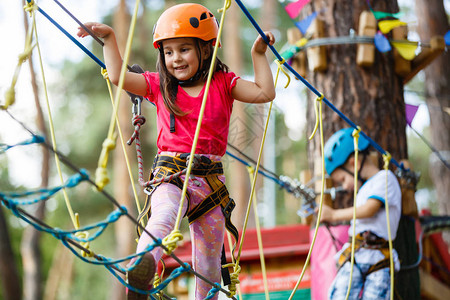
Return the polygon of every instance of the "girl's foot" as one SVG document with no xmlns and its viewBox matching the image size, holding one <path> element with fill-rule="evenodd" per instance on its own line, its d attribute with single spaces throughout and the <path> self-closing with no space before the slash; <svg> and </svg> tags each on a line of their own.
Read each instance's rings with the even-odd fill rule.
<svg viewBox="0 0 450 300">
<path fill-rule="evenodd" d="M 147 252 L 142 258 L 141 262 L 132 270 L 127 273 L 128 284 L 138 289 L 143 290 L 148 290 L 150 285 L 151 285 L 156 271 L 156 266 L 154 258 L 151 253 Z M 127 300 L 148 300 L 148 295 L 135 292 L 128 289 Z"/>
</svg>

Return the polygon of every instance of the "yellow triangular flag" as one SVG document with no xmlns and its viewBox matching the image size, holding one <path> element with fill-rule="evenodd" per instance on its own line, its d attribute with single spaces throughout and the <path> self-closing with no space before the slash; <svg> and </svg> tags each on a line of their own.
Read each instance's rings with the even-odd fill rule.
<svg viewBox="0 0 450 300">
<path fill-rule="evenodd" d="M 403 58 L 407 60 L 411 60 L 415 58 L 415 52 L 418 46 L 418 44 L 416 43 L 409 43 L 395 42 L 391 42 L 391 43 Z"/>
<path fill-rule="evenodd" d="M 385 34 L 389 33 L 392 29 L 400 26 L 404 26 L 408 25 L 406 23 L 399 20 L 386 20 L 378 22 L 378 25 L 382 33 Z"/>
</svg>

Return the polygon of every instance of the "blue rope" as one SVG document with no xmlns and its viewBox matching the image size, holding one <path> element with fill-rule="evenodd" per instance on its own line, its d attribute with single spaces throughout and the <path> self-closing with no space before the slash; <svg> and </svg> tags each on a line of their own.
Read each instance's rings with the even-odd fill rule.
<svg viewBox="0 0 450 300">
<path fill-rule="evenodd" d="M 273 46 L 269 44 L 269 40 L 247 9 L 240 0 L 235 0 L 236 2 L 252 24 L 268 45 L 268 46 L 279 61 L 283 61 L 283 58 L 281 56 Z M 319 91 L 312 86 L 309 82 L 300 75 L 286 62 L 282 64 L 292 73 L 296 76 L 296 78 L 302 81 L 304 85 L 314 93 L 317 97 L 321 97 L 322 95 Z M 346 122 L 355 129 L 358 129 L 357 125 L 353 122 L 345 115 L 340 111 L 324 96 L 322 101 L 323 101 L 334 111 Z M 362 131 L 359 133 L 366 138 L 374 148 L 384 155 L 388 153 L 374 141 Z M 391 162 L 399 168 L 404 169 L 403 165 L 401 165 L 393 158 L 391 158 Z"/>
<path fill-rule="evenodd" d="M 38 11 L 43 15 L 71 40 L 83 51 L 97 63 L 101 68 L 106 69 L 106 68 L 105 64 L 90 51 L 85 47 L 61 26 L 44 11 L 38 6 Z M 27 0 L 28 3 L 32 2 L 30 1 L 32 0 Z"/>
<path fill-rule="evenodd" d="M 205 300 L 210 299 L 211 299 L 219 292 L 221 287 L 219 283 L 215 283 L 213 287 L 208 293 L 206 298 L 205 299 Z"/>
<path fill-rule="evenodd" d="M 13 145 L 9 145 L 1 143 L 0 144 L 0 154 L 5 152 L 10 149 L 17 146 L 28 145 L 36 143 L 44 143 L 45 141 L 44 137 L 40 136 L 35 136 L 34 134 L 31 138 L 18 143 Z"/>
<path fill-rule="evenodd" d="M 125 273 L 134 269 L 141 261 L 144 254 L 152 250 L 156 247 L 162 245 L 161 239 L 158 239 L 151 244 L 148 245 L 143 251 L 117 259 L 112 259 L 104 257 L 100 255 L 96 256 L 100 258 L 97 260 L 89 259 L 83 256 L 71 245 L 69 243 L 66 238 L 61 239 L 64 246 L 65 246 L 74 254 L 83 261 L 94 265 L 113 266 L 122 272 Z M 132 259 L 137 258 L 135 262 L 131 266 L 124 268 L 118 264 Z"/>
<path fill-rule="evenodd" d="M 0 196 L 7 201 L 12 203 L 14 205 L 29 205 L 37 203 L 46 200 L 55 194 L 59 191 L 65 188 L 72 188 L 76 186 L 81 182 L 90 179 L 87 171 L 81 168 L 80 172 L 72 176 L 68 179 L 64 185 L 58 186 L 51 189 L 41 189 L 33 191 L 29 191 L 18 193 L 4 193 L 0 192 Z M 34 199 L 19 201 L 15 200 L 15 198 L 20 198 L 30 196 L 37 194 L 42 194 L 42 195 Z"/>
<path fill-rule="evenodd" d="M 70 230 L 66 231 L 58 228 L 48 228 L 38 224 L 32 221 L 28 218 L 19 212 L 18 207 L 14 202 L 4 198 L 0 195 L 3 199 L 2 204 L 10 210 L 12 211 L 15 216 L 23 220 L 27 223 L 31 225 L 36 229 L 40 231 L 48 233 L 52 235 L 59 240 L 63 240 L 69 238 L 78 242 L 89 242 L 95 239 L 104 232 L 108 225 L 118 220 L 120 216 L 125 215 L 127 211 L 123 212 L 123 207 L 114 211 L 109 215 L 105 221 L 98 222 L 98 223 L 74 230 Z M 87 238 L 80 238 L 76 236 L 76 233 L 91 230 L 96 228 L 98 229 L 91 237 Z"/>
<path fill-rule="evenodd" d="M 258 174 L 259 173 L 267 178 L 272 180 L 276 183 L 282 187 L 284 187 L 285 184 L 282 181 L 275 177 L 270 175 L 265 172 L 261 170 L 258 170 Z M 226 151 L 226 154 L 237 160 L 243 164 L 247 166 L 252 167 L 252 165 L 246 161 L 229 152 L 230 151 Z"/>
<path fill-rule="evenodd" d="M 137 293 L 148 295 L 154 294 L 159 292 L 165 288 L 166 288 L 169 283 L 181 275 L 186 272 L 189 272 L 191 268 L 189 264 L 185 263 L 184 264 L 177 268 L 169 275 L 167 279 L 162 282 L 156 287 L 149 290 L 144 290 L 138 289 L 130 285 L 120 276 L 118 276 L 117 272 L 108 265 L 104 265 L 119 281 L 120 282 L 130 290 L 131 290 Z"/>
</svg>

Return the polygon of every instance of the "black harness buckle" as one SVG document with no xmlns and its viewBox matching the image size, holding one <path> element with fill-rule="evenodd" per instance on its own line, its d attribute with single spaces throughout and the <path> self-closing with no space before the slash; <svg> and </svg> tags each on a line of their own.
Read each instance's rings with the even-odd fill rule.
<svg viewBox="0 0 450 300">
<path fill-rule="evenodd" d="M 226 205 L 222 207 L 222 212 L 226 219 L 230 219 L 231 218 L 231 214 L 236 205 L 234 200 L 231 198 L 229 198 L 229 200 Z"/>
</svg>

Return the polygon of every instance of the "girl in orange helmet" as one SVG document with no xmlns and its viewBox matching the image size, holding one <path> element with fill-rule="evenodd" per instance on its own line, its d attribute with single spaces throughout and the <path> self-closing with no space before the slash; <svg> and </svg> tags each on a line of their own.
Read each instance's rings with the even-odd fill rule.
<svg viewBox="0 0 450 300">
<path fill-rule="evenodd" d="M 171 7 L 162 14 L 155 25 L 153 35 L 153 45 L 158 51 L 157 73 L 147 72 L 141 74 L 126 72 L 123 87 L 127 91 L 144 97 L 157 106 L 158 153 L 151 173 L 156 177 L 173 172 L 172 166 L 185 163 L 186 153 L 190 153 L 206 82 L 212 61 L 213 47 L 217 41 L 218 25 L 214 16 L 207 8 L 198 4 L 186 3 Z M 250 103 L 263 103 L 271 101 L 276 97 L 272 75 L 266 55 L 267 45 L 260 35 L 255 41 L 251 50 L 254 70 L 254 81 L 244 80 L 228 70 L 227 66 L 218 59 L 214 61 L 214 71 L 209 90 L 196 152 L 201 158 L 200 167 L 193 167 L 193 178 L 188 181 L 187 199 L 184 203 L 183 211 L 189 217 L 193 258 L 192 263 L 195 270 L 212 281 L 220 283 L 221 253 L 224 239 L 225 223 L 229 224 L 229 210 L 234 204 L 224 185 L 225 179 L 220 161 L 226 150 L 230 118 L 234 100 Z M 174 226 L 180 203 L 181 187 L 185 177 L 181 176 L 179 181 L 163 182 L 151 190 L 151 213 L 146 229 L 154 236 L 162 239 L 170 233 Z M 85 26 L 104 41 L 104 58 L 110 80 L 117 85 L 120 74 L 122 62 L 113 29 L 107 25 L 96 23 L 86 23 Z M 156 263 L 162 255 L 160 246 L 145 255 L 140 265 L 128 274 L 129 285 L 141 289 L 148 289 L 148 285 L 152 283 Z M 205 299 L 212 286 L 201 280 L 196 280 L 195 299 Z M 144 232 L 138 241 L 137 252 L 142 252 L 153 240 Z M 128 299 L 145 300 L 148 296 L 129 290 Z M 220 194 L 220 204 L 208 205 L 211 195 Z M 275 40 L 272 33 L 266 32 L 267 39 L 272 46 Z M 79 28 L 78 36 L 83 37 L 89 35 L 83 28 Z"/>
</svg>

